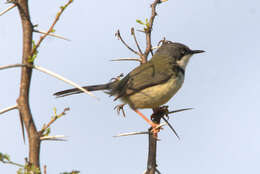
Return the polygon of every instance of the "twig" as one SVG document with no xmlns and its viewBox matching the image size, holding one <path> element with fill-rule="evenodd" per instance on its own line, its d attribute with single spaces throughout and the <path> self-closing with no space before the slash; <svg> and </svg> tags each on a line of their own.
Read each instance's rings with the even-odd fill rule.
<svg viewBox="0 0 260 174">
<path fill-rule="evenodd" d="M 135 42 L 140 54 L 143 55 L 142 51 L 136 38 L 135 32 L 133 26 L 131 29 L 131 34 L 133 37 Z"/>
<path fill-rule="evenodd" d="M 145 29 L 146 41 L 146 47 L 143 58 L 142 62 L 144 63 L 148 62 L 147 61 L 148 56 L 151 51 L 152 46 L 151 43 L 151 34 L 152 30 L 155 17 L 157 15 L 156 10 L 156 6 L 162 1 L 160 0 L 155 0 L 151 5 L 152 13 L 151 11 L 151 16 L 149 20 L 149 27 L 146 31 Z"/>
<path fill-rule="evenodd" d="M 14 4 L 10 6 L 6 9 L 1 12 L 0 11 L 0 16 L 4 14 L 16 6 L 16 4 Z"/>
<path fill-rule="evenodd" d="M 133 49 L 127 44 L 126 43 L 122 38 L 119 30 L 118 29 L 116 33 L 115 34 L 115 35 L 128 49 L 137 55 L 139 55 L 141 58 L 141 54 L 136 51 Z"/>
<path fill-rule="evenodd" d="M 116 59 L 112 59 L 109 61 L 136 61 L 141 62 L 141 59 L 139 58 L 118 58 Z"/>
<path fill-rule="evenodd" d="M 113 136 L 114 137 L 118 137 L 127 136 L 136 135 L 149 134 L 149 132 L 147 131 L 143 131 L 141 132 L 136 132 L 124 133 Z"/>
<path fill-rule="evenodd" d="M 17 104 L 15 105 L 10 107 L 0 110 L 0 114 L 2 114 L 9 111 L 16 109 L 18 109 L 18 105 Z"/>
<path fill-rule="evenodd" d="M 24 168 L 24 165 L 19 164 L 12 161 L 10 159 L 9 155 L 0 153 L 0 162 L 4 163 L 5 164 L 9 164 Z"/>
<path fill-rule="evenodd" d="M 66 38 L 62 36 L 56 35 L 58 34 L 50 33 L 47 35 L 54 37 L 68 41 L 72 41 L 71 40 Z M 34 30 L 36 29 L 32 30 L 37 33 L 44 34 L 48 33 L 46 32 L 41 31 L 39 30 Z"/>
<path fill-rule="evenodd" d="M 98 100 L 99 99 L 90 92 L 83 88 L 79 85 L 72 81 L 62 76 L 47 69 L 36 65 L 22 64 L 13 64 L 11 65 L 0 66 L 0 70 L 11 68 L 20 67 L 27 67 L 34 68 L 38 70 L 54 77 L 65 82 L 66 83 L 67 83 L 79 89 L 85 93 L 93 97 Z"/>
<path fill-rule="evenodd" d="M 36 52 L 41 43 L 49 34 L 50 33 L 52 32 L 55 25 L 59 19 L 61 15 L 68 6 L 69 5 L 73 2 L 73 0 L 69 0 L 65 5 L 60 7 L 60 11 L 57 14 L 55 18 L 55 19 L 47 32 L 42 36 L 41 36 L 39 40 L 35 46 L 32 50 L 31 52 L 31 56 L 33 56 Z"/>
<path fill-rule="evenodd" d="M 43 125 L 42 129 L 41 129 L 40 133 L 43 134 L 44 131 L 52 125 L 50 124 L 52 124 L 59 118 L 65 115 L 66 115 L 66 111 L 69 111 L 71 109 L 69 108 L 65 108 L 63 112 L 58 115 L 57 116 L 56 109 L 55 107 L 54 112 L 54 116 L 51 120 L 47 125 Z"/>
<path fill-rule="evenodd" d="M 9 164 L 14 165 L 19 167 L 23 167 L 25 166 L 11 161 L 0 161 L 5 164 Z"/>
<path fill-rule="evenodd" d="M 44 140 L 59 141 L 66 141 L 65 137 L 66 138 L 64 135 L 57 135 L 53 136 L 44 136 L 39 139 L 43 141 Z"/>
</svg>

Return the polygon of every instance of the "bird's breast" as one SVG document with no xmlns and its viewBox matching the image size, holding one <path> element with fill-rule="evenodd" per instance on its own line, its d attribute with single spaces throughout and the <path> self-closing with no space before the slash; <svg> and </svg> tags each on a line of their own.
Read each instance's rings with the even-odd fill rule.
<svg viewBox="0 0 260 174">
<path fill-rule="evenodd" d="M 130 106 L 131 107 L 135 109 L 140 108 L 153 108 L 158 107 L 164 104 L 170 100 L 177 92 L 181 87 L 184 81 L 184 74 L 180 71 L 177 76 L 173 76 L 166 82 L 162 84 L 157 85 L 146 88 L 132 95 L 127 97 L 125 100 Z"/>
</svg>

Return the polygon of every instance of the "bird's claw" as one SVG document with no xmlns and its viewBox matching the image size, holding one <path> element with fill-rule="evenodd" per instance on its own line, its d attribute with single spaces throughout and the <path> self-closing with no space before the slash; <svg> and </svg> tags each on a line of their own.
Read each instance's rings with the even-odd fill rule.
<svg viewBox="0 0 260 174">
<path fill-rule="evenodd" d="M 124 104 L 121 104 L 117 105 L 113 108 L 116 109 L 118 115 L 120 115 L 120 112 L 121 110 L 124 117 L 126 116 L 125 113 L 123 106 L 124 108 L 125 104 Z"/>
<path fill-rule="evenodd" d="M 152 127 L 151 132 L 155 138 L 157 138 L 157 134 L 159 133 L 162 128 L 163 130 L 163 126 L 166 124 L 159 124 L 153 123 Z"/>
</svg>

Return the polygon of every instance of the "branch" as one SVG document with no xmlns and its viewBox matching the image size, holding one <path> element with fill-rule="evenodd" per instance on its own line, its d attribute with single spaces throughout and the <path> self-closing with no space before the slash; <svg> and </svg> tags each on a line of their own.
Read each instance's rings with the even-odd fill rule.
<svg viewBox="0 0 260 174">
<path fill-rule="evenodd" d="M 116 33 L 115 34 L 115 35 L 128 49 L 137 55 L 139 55 L 141 58 L 141 54 L 136 51 L 133 49 L 127 44 L 126 43 L 122 38 L 119 30 L 118 29 Z"/>
<path fill-rule="evenodd" d="M 21 124 L 25 123 L 24 124 L 27 132 L 29 143 L 29 162 L 30 166 L 34 167 L 38 171 L 40 167 L 40 142 L 41 144 L 40 136 L 35 125 L 31 111 L 29 101 L 30 84 L 31 82 L 32 68 L 38 68 L 33 65 L 33 58 L 35 58 L 37 54 L 37 50 L 41 43 L 48 34 L 53 31 L 54 26 L 59 19 L 59 18 L 62 13 L 66 8 L 73 0 L 69 0 L 68 3 L 61 7 L 61 9 L 58 13 L 53 23 L 49 29 L 47 33 L 40 37 L 40 38 L 36 45 L 33 42 L 33 36 L 32 38 L 33 30 L 33 26 L 31 20 L 29 11 L 28 0 L 14 0 L 18 8 L 21 20 L 23 32 L 23 43 L 22 66 L 21 71 L 20 92 L 19 97 L 17 101 L 20 117 L 22 121 Z M 33 44 L 33 49 L 32 47 Z"/>
<path fill-rule="evenodd" d="M 157 135 L 155 136 L 151 133 L 149 133 L 149 149 L 148 154 L 147 169 L 146 174 L 155 174 L 156 168 L 157 167 L 156 160 L 157 143 L 158 137 L 157 139 Z M 162 107 L 160 108 L 155 108 L 153 109 L 153 113 L 151 117 L 153 122 L 157 124 L 160 124 L 161 119 L 165 114 L 165 108 L 168 108 L 166 107 Z M 151 132 L 152 128 L 152 127 L 147 130 L 150 132 Z"/>
<path fill-rule="evenodd" d="M 68 41 L 72 41 L 71 40 L 66 38 L 62 36 L 57 35 L 53 33 L 49 33 L 48 35 L 54 37 Z M 39 30 L 34 30 L 36 29 L 32 30 L 37 33 L 44 34 L 48 33 L 46 32 L 41 31 Z"/>
<path fill-rule="evenodd" d="M 145 29 L 146 41 L 146 47 L 143 58 L 142 62 L 144 63 L 148 62 L 147 61 L 148 56 L 151 51 L 152 46 L 151 41 L 151 34 L 152 30 L 155 17 L 157 15 L 156 11 L 156 7 L 160 2 L 161 4 L 161 0 L 155 0 L 151 5 L 152 13 L 151 11 L 151 16 L 149 20 L 149 27 L 146 31 Z"/>
<path fill-rule="evenodd" d="M 59 19 L 61 15 L 64 11 L 73 1 L 74 0 L 69 0 L 65 5 L 60 7 L 60 11 L 57 13 L 56 17 L 53 22 L 48 31 L 42 36 L 41 36 L 39 40 L 35 46 L 32 50 L 31 53 L 31 57 L 35 54 L 42 41 L 53 31 L 55 25 Z"/>
<path fill-rule="evenodd" d="M 29 95 L 32 69 L 27 67 L 28 66 L 22 66 L 21 70 L 20 93 L 17 102 L 19 110 L 20 120 L 22 120 L 21 124 L 25 123 L 24 124 L 27 132 L 29 143 L 29 161 L 30 163 L 38 168 L 40 167 L 40 163 L 39 159 L 40 153 L 40 141 L 38 133 L 31 112 L 29 101 Z M 18 0 L 20 1 L 16 1 L 19 12 L 21 19 L 22 26 L 23 32 L 23 45 L 22 64 L 28 65 L 32 65 L 32 63 L 28 62 L 29 59 L 31 55 L 32 45 L 32 37 L 33 29 L 30 17 L 29 9 L 27 0 Z"/>
<path fill-rule="evenodd" d="M 148 156 L 147 169 L 146 174 L 155 174 L 157 165 L 156 162 L 157 139 L 157 137 L 154 137 L 155 136 L 150 133 L 149 136 L 149 149 Z M 177 137 L 179 138 L 178 134 L 176 132 L 166 119 L 164 118 L 165 114 L 167 117 L 169 113 L 175 113 L 184 111 L 189 110 L 193 109 L 192 108 L 188 108 L 176 110 L 169 112 L 168 110 L 168 106 L 161 106 L 163 107 L 153 109 L 153 113 L 151 117 L 153 122 L 154 122 L 157 124 L 159 124 L 161 120 L 162 117 L 164 120 L 168 125 L 174 132 Z M 153 128 L 152 127 L 147 131 L 151 132 L 149 131 Z"/>
<path fill-rule="evenodd" d="M 15 7 L 17 5 L 15 4 L 14 4 L 10 6 L 6 9 L 1 12 L 0 11 L 0 16 L 4 14 Z"/>
<path fill-rule="evenodd" d="M 131 29 L 131 34 L 133 37 L 135 42 L 140 54 L 143 55 L 142 51 L 136 38 L 135 32 L 133 26 Z"/>
<path fill-rule="evenodd" d="M 15 105 L 10 107 L 0 110 L 0 114 L 2 114 L 9 111 L 16 109 L 18 109 L 18 105 L 17 104 Z"/>
</svg>

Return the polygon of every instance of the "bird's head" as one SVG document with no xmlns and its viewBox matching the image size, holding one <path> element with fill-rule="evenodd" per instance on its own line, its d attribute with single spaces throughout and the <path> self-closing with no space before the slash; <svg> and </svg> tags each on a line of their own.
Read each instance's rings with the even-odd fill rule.
<svg viewBox="0 0 260 174">
<path fill-rule="evenodd" d="M 198 53 L 202 53 L 206 51 L 200 50 L 191 50 L 190 48 L 183 44 L 175 42 L 167 41 L 165 41 L 162 45 L 156 52 L 155 54 L 160 55 L 165 55 L 170 57 L 173 58 L 177 65 L 178 64 L 181 68 L 185 69 L 188 62 L 191 56 Z"/>
</svg>

